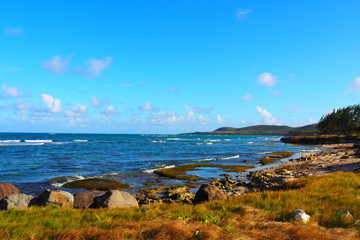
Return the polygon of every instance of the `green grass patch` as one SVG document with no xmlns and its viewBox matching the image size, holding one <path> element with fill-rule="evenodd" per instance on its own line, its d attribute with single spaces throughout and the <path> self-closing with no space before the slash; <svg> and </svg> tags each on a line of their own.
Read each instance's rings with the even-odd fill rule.
<svg viewBox="0 0 360 240">
<path fill-rule="evenodd" d="M 99 190 L 103 191 L 114 190 L 118 190 L 131 187 L 130 186 L 130 185 L 122 183 L 118 181 L 109 179 L 93 178 L 89 179 L 86 179 L 70 182 L 64 184 L 63 187 L 68 188 L 82 188 L 90 190 Z"/>
<path fill-rule="evenodd" d="M 278 152 L 274 152 L 270 153 L 264 157 L 259 159 L 259 160 L 262 165 L 266 165 L 271 164 L 282 159 L 288 158 L 294 155 L 294 153 L 293 152 L 285 151 L 280 151 Z"/>
<path fill-rule="evenodd" d="M 250 168 L 254 167 L 252 166 L 230 165 L 208 164 L 184 164 L 186 165 L 181 165 L 170 168 L 158 169 L 154 171 L 154 173 L 164 177 L 182 180 L 193 181 L 194 181 L 198 180 L 198 176 L 194 175 L 190 175 L 186 173 L 190 171 L 198 170 L 204 167 L 209 167 L 218 168 L 224 171 L 225 172 L 243 172 Z"/>
</svg>

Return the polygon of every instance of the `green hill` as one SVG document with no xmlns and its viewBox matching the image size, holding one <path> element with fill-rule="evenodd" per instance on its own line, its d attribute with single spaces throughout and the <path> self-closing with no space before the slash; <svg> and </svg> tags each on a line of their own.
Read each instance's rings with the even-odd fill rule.
<svg viewBox="0 0 360 240">
<path fill-rule="evenodd" d="M 317 127 L 316 129 L 317 124 L 309 125 L 295 128 L 287 126 L 269 125 L 258 125 L 240 128 L 227 127 L 223 127 L 219 128 L 214 131 L 210 132 L 200 132 L 188 133 L 185 135 L 279 135 L 283 136 L 288 135 L 302 135 L 303 133 L 312 134 L 317 132 Z"/>
</svg>

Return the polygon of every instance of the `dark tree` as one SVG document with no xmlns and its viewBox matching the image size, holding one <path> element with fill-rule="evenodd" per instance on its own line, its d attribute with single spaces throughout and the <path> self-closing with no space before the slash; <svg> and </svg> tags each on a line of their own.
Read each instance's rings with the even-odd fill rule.
<svg viewBox="0 0 360 240">
<path fill-rule="evenodd" d="M 323 116 L 318 124 L 318 128 L 322 134 L 343 134 L 360 133 L 360 104 L 355 105 L 342 108 L 338 109 L 333 111 L 333 112 Z"/>
</svg>

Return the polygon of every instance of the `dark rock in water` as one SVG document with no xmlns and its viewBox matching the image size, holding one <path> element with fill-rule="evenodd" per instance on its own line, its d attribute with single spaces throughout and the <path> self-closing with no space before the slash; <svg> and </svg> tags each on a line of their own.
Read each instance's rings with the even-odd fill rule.
<svg viewBox="0 0 360 240">
<path fill-rule="evenodd" d="M 34 197 L 29 195 L 18 193 L 20 194 L 13 194 L 4 198 L 3 197 L 0 201 L 0 210 L 19 209 L 24 209 L 28 207 L 30 203 L 34 198 Z"/>
<path fill-rule="evenodd" d="M 117 190 L 112 190 L 105 193 L 105 194 L 98 197 L 94 198 L 94 202 L 91 207 L 94 208 L 107 208 L 128 207 L 137 207 L 139 206 L 137 200 L 131 195 L 129 193 Z"/>
<path fill-rule="evenodd" d="M 223 200 L 227 198 L 226 194 L 218 188 L 216 186 L 208 184 L 203 184 L 197 192 L 193 201 L 193 203 L 198 204 L 206 201 Z"/>
<path fill-rule="evenodd" d="M 17 187 L 10 183 L 6 182 L 0 182 L 0 198 L 3 198 L 9 196 L 13 194 L 17 194 L 21 192 L 20 191 Z"/>
<path fill-rule="evenodd" d="M 84 192 L 76 193 L 74 196 L 74 208 L 82 209 L 86 209 L 90 207 L 93 203 L 94 197 L 94 193 L 90 191 L 86 191 Z"/>
<path fill-rule="evenodd" d="M 121 183 L 121 182 L 115 180 L 107 179 L 96 178 L 92 178 L 90 179 L 85 179 L 66 183 L 62 186 L 65 188 L 82 188 L 90 190 L 99 190 L 103 191 L 118 190 L 125 188 L 129 188 L 130 186 L 131 185 Z"/>
<path fill-rule="evenodd" d="M 43 192 L 36 198 L 35 203 L 34 205 L 45 206 L 50 204 L 54 204 L 58 205 L 62 207 L 67 207 L 72 208 L 74 205 L 74 198 L 72 194 L 68 192 L 64 191 L 53 191 L 48 189 Z"/>
</svg>

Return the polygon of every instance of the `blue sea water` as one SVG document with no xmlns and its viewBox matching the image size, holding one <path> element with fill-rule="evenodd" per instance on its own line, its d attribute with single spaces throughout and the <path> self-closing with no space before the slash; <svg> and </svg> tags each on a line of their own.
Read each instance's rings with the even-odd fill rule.
<svg viewBox="0 0 360 240">
<path fill-rule="evenodd" d="M 280 136 L 214 136 L 192 135 L 135 135 L 113 134 L 71 134 L 49 133 L 0 133 L 0 182 L 9 182 L 14 184 L 26 193 L 31 193 L 49 188 L 57 188 L 62 189 L 62 184 L 69 181 L 93 177 L 100 177 L 114 179 L 130 184 L 135 188 L 143 187 L 148 181 L 153 181 L 159 184 L 173 185 L 182 183 L 181 181 L 159 178 L 153 173 L 154 169 L 198 162 L 229 165 L 259 165 L 258 159 L 268 153 L 276 151 L 290 151 L 297 153 L 304 151 L 311 151 L 312 147 L 286 145 L 280 142 Z M 218 177 L 223 172 L 213 168 L 205 168 L 194 173 L 204 182 Z"/>
</svg>

